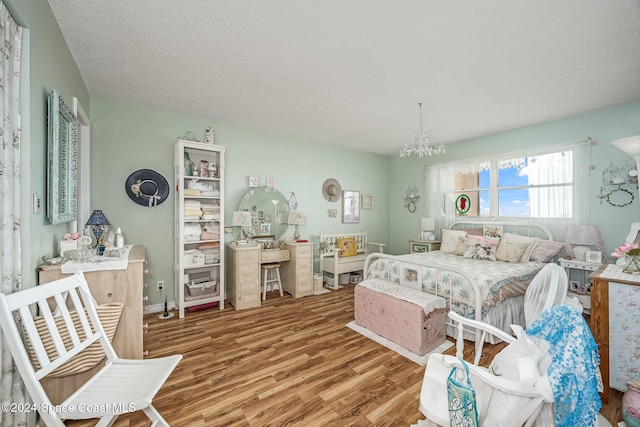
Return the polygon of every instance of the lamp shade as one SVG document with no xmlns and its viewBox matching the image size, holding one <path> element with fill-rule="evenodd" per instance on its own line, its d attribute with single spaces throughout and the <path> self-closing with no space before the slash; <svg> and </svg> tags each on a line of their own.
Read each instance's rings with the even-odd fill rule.
<svg viewBox="0 0 640 427">
<path fill-rule="evenodd" d="M 101 210 L 94 210 L 90 216 L 88 220 L 86 225 L 93 225 L 91 226 L 100 225 L 109 225 L 109 223 L 105 216 Z"/>
<path fill-rule="evenodd" d="M 304 225 L 306 220 L 305 215 L 304 213 L 297 211 L 292 211 L 290 212 L 289 213 L 287 223 L 291 225 Z"/>
<path fill-rule="evenodd" d="M 635 135 L 637 136 L 633 136 L 620 139 L 611 142 L 611 144 L 623 151 L 630 156 L 635 159 L 640 157 L 640 135 Z"/>
<path fill-rule="evenodd" d="M 251 214 L 247 211 L 234 211 L 232 217 L 232 225 L 235 226 L 239 226 L 241 227 L 246 226 L 250 226 L 252 225 Z"/>
<path fill-rule="evenodd" d="M 434 231 L 435 229 L 435 219 L 433 218 L 421 218 L 421 230 L 424 231 Z"/>
<path fill-rule="evenodd" d="M 567 229 L 565 240 L 568 243 L 576 245 L 583 245 L 588 246 L 597 245 L 601 240 L 599 230 L 597 226 L 591 225 L 570 225 Z"/>
</svg>

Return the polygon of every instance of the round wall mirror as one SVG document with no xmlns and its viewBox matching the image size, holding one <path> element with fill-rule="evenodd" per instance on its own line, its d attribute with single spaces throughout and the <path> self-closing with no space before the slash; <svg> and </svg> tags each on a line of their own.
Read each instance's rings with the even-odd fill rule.
<svg viewBox="0 0 640 427">
<path fill-rule="evenodd" d="M 252 189 L 245 194 L 241 200 L 239 206 L 239 211 L 247 211 L 251 213 L 252 221 L 252 226 L 247 226 L 243 227 L 243 231 L 250 237 L 271 236 L 275 239 L 279 239 L 286 231 L 288 227 L 288 217 L 289 207 L 286 199 L 280 192 L 270 187 L 258 187 Z"/>
</svg>

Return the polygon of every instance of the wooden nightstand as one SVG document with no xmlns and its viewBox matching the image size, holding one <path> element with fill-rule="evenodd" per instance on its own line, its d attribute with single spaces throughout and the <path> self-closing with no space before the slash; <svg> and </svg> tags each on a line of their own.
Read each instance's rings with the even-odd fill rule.
<svg viewBox="0 0 640 427">
<path fill-rule="evenodd" d="M 410 253 L 417 253 L 435 251 L 440 249 L 441 241 L 430 241 L 410 240 Z"/>
</svg>

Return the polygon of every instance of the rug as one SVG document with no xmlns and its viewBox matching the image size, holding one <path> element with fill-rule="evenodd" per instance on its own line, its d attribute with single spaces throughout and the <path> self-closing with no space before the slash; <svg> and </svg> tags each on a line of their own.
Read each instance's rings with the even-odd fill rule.
<svg viewBox="0 0 640 427">
<path fill-rule="evenodd" d="M 372 340 L 386 347 L 407 358 L 420 366 L 425 366 L 431 353 L 441 353 L 454 346 L 454 343 L 447 340 L 442 344 L 423 356 L 416 354 L 397 344 L 355 323 L 355 321 L 351 321 L 346 326 L 351 329 Z"/>
</svg>

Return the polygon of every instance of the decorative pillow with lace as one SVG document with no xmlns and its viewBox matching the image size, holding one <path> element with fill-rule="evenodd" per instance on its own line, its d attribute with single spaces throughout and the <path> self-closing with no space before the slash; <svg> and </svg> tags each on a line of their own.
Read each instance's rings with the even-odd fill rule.
<svg viewBox="0 0 640 427">
<path fill-rule="evenodd" d="M 462 257 L 469 258 L 487 260 L 492 261 L 496 261 L 496 251 L 500 239 L 482 236 L 467 236 L 465 250 Z"/>
</svg>

